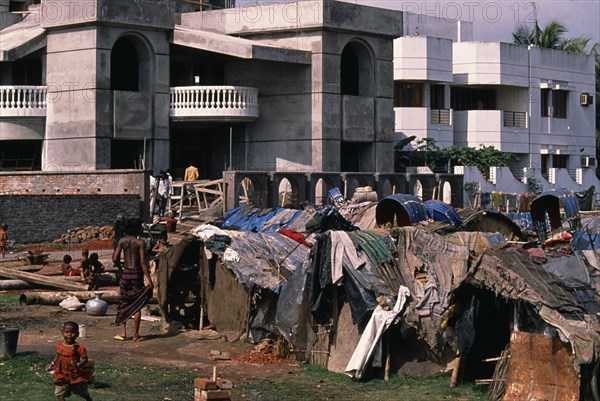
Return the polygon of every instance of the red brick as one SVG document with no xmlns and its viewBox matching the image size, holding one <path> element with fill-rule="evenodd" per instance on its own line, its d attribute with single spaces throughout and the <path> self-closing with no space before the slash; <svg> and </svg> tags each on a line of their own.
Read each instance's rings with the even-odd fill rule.
<svg viewBox="0 0 600 401">
<path fill-rule="evenodd" d="M 218 388 L 217 384 L 213 381 L 209 379 L 203 378 L 195 378 L 194 381 L 194 387 L 198 389 L 205 390 L 217 390 Z"/>
<path fill-rule="evenodd" d="M 202 401 L 207 400 L 229 400 L 231 397 L 232 392 L 228 390 L 202 390 L 201 393 L 201 399 Z"/>
</svg>

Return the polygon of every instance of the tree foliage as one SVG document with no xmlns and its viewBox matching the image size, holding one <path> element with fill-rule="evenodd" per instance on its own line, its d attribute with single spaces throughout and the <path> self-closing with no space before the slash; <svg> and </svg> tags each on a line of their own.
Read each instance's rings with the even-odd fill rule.
<svg viewBox="0 0 600 401">
<path fill-rule="evenodd" d="M 589 36 L 583 36 L 568 38 L 563 37 L 569 31 L 563 24 L 554 19 L 541 29 L 537 22 L 533 25 L 523 24 L 516 25 L 512 34 L 514 43 L 524 45 L 531 45 L 544 48 L 556 49 L 583 54 L 591 39 Z"/>
<path fill-rule="evenodd" d="M 518 159 L 513 153 L 502 152 L 498 150 L 493 146 L 481 146 L 479 149 L 471 147 L 460 147 L 454 146 L 447 148 L 439 148 L 434 139 L 430 138 L 419 139 L 415 143 L 415 151 L 409 152 L 401 150 L 406 146 L 406 142 L 401 148 L 398 144 L 395 148 L 395 160 L 400 162 L 397 167 L 402 167 L 408 165 L 425 165 L 429 167 L 434 171 L 446 171 L 457 165 L 472 166 L 476 166 L 486 175 L 490 167 L 507 166 Z"/>
</svg>

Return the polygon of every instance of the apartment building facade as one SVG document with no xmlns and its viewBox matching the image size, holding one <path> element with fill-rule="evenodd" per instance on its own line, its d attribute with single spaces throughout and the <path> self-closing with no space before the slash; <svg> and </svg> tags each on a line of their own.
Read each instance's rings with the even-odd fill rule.
<svg viewBox="0 0 600 401">
<path fill-rule="evenodd" d="M 508 188 L 487 188 L 508 191 L 523 191 L 528 178 L 535 178 L 545 188 L 562 186 L 577 190 L 598 184 L 594 174 L 596 153 L 595 144 L 595 69 L 593 56 L 531 46 L 527 47 L 509 43 L 472 41 L 471 29 L 464 24 L 415 15 L 411 17 L 411 27 L 419 26 L 419 31 L 409 32 L 394 41 L 395 121 L 396 141 L 414 135 L 419 139 L 432 138 L 439 147 L 455 146 L 476 148 L 493 146 L 500 151 L 514 153 L 519 159 L 509 168 L 515 180 Z"/>
</svg>

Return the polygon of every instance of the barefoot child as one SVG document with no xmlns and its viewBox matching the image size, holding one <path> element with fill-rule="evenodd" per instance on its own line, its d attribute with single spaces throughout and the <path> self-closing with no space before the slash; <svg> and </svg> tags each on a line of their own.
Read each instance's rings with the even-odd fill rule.
<svg viewBox="0 0 600 401">
<path fill-rule="evenodd" d="M 87 401 L 93 401 L 88 391 L 88 383 L 90 379 L 89 375 L 83 368 L 87 366 L 89 362 L 86 348 L 82 345 L 77 343 L 76 340 L 79 335 L 79 327 L 77 323 L 70 321 L 64 323 L 62 329 L 63 341 L 58 343 L 56 349 L 57 355 L 54 361 L 54 372 L 55 394 L 59 401 L 63 401 L 73 393 L 77 394 Z"/>
</svg>

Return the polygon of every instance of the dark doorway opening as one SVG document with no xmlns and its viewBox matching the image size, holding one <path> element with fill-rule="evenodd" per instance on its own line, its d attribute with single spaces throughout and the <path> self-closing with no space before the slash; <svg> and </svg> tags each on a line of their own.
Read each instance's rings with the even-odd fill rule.
<svg viewBox="0 0 600 401">
<path fill-rule="evenodd" d="M 367 146 L 367 144 L 359 142 L 341 142 L 340 149 L 340 163 L 342 172 L 361 172 L 361 163 L 362 159 L 361 155 L 364 151 Z"/>
<path fill-rule="evenodd" d="M 111 90 L 128 91 L 139 91 L 139 60 L 138 53 L 134 45 L 126 38 L 120 38 L 115 44 L 111 52 Z"/>
<path fill-rule="evenodd" d="M 359 96 L 359 62 L 357 54 L 351 46 L 346 46 L 342 52 L 341 57 L 341 94 L 346 95 Z"/>
<path fill-rule="evenodd" d="M 119 140 L 113 139 L 111 143 L 111 169 L 141 169 L 144 149 L 143 148 L 143 141 L 137 140 Z"/>
<path fill-rule="evenodd" d="M 41 170 L 41 159 L 42 141 L 28 140 L 17 140 L 13 141 L 0 141 L 0 171 L 37 171 Z"/>
</svg>

